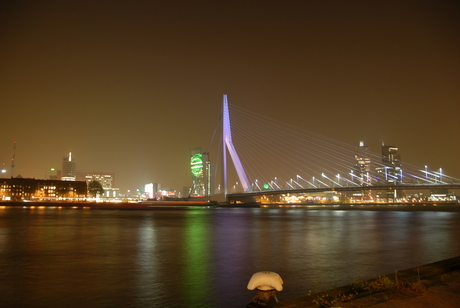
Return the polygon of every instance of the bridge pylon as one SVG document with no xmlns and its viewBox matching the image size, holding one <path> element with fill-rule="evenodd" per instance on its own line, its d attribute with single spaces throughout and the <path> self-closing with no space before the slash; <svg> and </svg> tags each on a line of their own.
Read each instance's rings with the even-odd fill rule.
<svg viewBox="0 0 460 308">
<path fill-rule="evenodd" d="M 223 96 L 223 143 L 223 179 L 224 193 L 226 196 L 228 192 L 227 185 L 227 149 L 232 160 L 240 182 L 245 192 L 249 192 L 252 190 L 250 185 L 244 169 L 242 165 L 237 152 L 233 144 L 232 139 L 230 119 L 228 107 L 228 101 L 227 96 L 225 93 Z"/>
</svg>

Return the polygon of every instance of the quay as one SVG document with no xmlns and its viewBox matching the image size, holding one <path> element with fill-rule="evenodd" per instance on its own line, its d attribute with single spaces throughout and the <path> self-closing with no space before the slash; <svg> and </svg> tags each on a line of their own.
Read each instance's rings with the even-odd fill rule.
<svg viewBox="0 0 460 308">
<path fill-rule="evenodd" d="M 370 291 L 371 287 L 365 288 L 360 292 L 356 289 L 350 293 L 353 283 L 349 285 L 318 293 L 280 302 L 285 308 L 314 307 L 361 308 L 369 307 L 382 308 L 395 308 L 399 307 L 412 308 L 426 307 L 447 308 L 455 308 L 460 307 L 460 256 L 405 270 L 395 272 L 384 276 L 361 282 L 362 285 L 370 286 L 374 286 L 374 292 Z M 398 284 L 402 286 L 399 290 L 395 288 Z M 385 289 L 385 285 L 393 287 Z"/>
<path fill-rule="evenodd" d="M 318 210 L 364 210 L 387 211 L 440 211 L 451 212 L 460 211 L 460 204 L 456 202 L 423 202 L 415 203 L 411 202 L 405 203 L 357 203 L 335 204 L 311 203 L 262 203 L 256 202 L 240 203 L 211 201 L 181 202 L 177 201 L 159 202 L 155 203 L 149 202 L 123 203 L 107 202 L 61 202 L 39 201 L 30 202 L 18 201 L 0 201 L 0 207 L 48 208 L 75 209 L 98 209 L 139 210 L 169 209 L 192 208 L 272 208 L 295 209 Z"/>
<path fill-rule="evenodd" d="M 271 203 L 264 203 L 254 202 L 242 203 L 226 202 L 224 203 L 219 203 L 217 207 L 255 208 L 273 208 L 296 209 L 328 210 L 365 210 L 388 211 L 442 211 L 451 212 L 460 211 L 460 203 L 456 202 L 404 202 L 372 203 L 343 203 L 339 204 L 321 203 L 285 203 L 281 202 Z"/>
<path fill-rule="evenodd" d="M 387 203 L 353 203 L 331 204 L 265 204 L 260 207 L 273 207 L 296 208 L 324 209 L 335 210 L 367 210 L 390 211 L 460 211 L 460 204 L 456 202 L 422 202 L 418 203 L 410 202 L 395 202 L 393 203 L 389 202 Z"/>
</svg>

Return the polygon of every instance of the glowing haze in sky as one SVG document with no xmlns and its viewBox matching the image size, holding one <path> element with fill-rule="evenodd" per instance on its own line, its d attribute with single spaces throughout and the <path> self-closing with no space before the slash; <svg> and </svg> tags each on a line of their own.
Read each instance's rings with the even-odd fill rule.
<svg viewBox="0 0 460 308">
<path fill-rule="evenodd" d="M 362 139 L 374 152 L 379 152 L 381 143 L 398 146 L 402 157 L 417 165 L 428 165 L 433 169 L 442 167 L 445 173 L 460 177 L 459 117 L 460 113 L 460 47 L 459 4 L 455 1 L 263 1 L 190 1 L 3 1 L 0 5 L 0 89 L 1 122 L 0 159 L 9 166 L 13 152 L 13 142 L 17 141 L 15 175 L 41 178 L 49 176 L 50 167 L 61 169 L 63 157 L 71 150 L 79 171 L 102 171 L 116 173 L 115 185 L 123 190 L 141 188 L 145 183 L 156 182 L 178 189 L 191 185 L 190 150 L 196 147 L 207 147 L 221 112 L 222 94 L 228 94 L 229 103 L 350 144 L 358 144 Z"/>
</svg>

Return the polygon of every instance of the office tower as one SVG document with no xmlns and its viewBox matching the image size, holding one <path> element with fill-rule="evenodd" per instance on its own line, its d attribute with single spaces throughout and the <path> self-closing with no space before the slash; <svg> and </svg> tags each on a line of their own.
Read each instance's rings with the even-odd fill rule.
<svg viewBox="0 0 460 308">
<path fill-rule="evenodd" d="M 201 153 L 201 148 L 195 148 L 191 150 L 191 164 L 192 180 L 193 184 L 190 195 L 195 197 L 202 196 L 210 196 L 212 191 L 211 174 L 211 165 L 208 152 Z"/>
<path fill-rule="evenodd" d="M 72 159 L 72 155 L 70 151 L 68 155 L 68 156 L 63 159 L 61 178 L 62 181 L 75 181 L 76 179 L 76 162 Z"/>
<path fill-rule="evenodd" d="M 401 156 L 398 152 L 398 148 L 394 146 L 390 146 L 382 145 L 382 167 L 376 169 L 379 174 L 383 177 L 386 183 L 400 183 L 402 180 Z"/>
<path fill-rule="evenodd" d="M 353 179 L 354 182 L 357 182 L 361 185 L 371 185 L 371 180 L 369 172 L 370 172 L 370 167 L 371 161 L 369 157 L 369 150 L 367 146 L 365 146 L 363 141 L 360 141 L 360 147 L 358 152 L 355 156 L 356 161 L 354 178 Z"/>
</svg>

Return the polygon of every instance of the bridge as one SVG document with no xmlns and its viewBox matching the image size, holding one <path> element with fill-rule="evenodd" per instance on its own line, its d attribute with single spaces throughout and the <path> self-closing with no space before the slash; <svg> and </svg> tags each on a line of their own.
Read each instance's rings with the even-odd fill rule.
<svg viewBox="0 0 460 308">
<path fill-rule="evenodd" d="M 441 202 L 458 203 L 457 194 L 460 189 L 460 180 L 445 173 L 442 168 L 430 170 L 427 165 L 422 167 L 413 165 L 402 160 L 397 147 L 382 144 L 382 153 L 373 153 L 361 141 L 357 147 L 262 116 L 235 106 L 229 105 L 227 95 L 224 95 L 222 113 L 222 175 L 222 189 L 228 201 L 247 203 L 255 202 L 288 204 L 319 203 L 344 203 Z M 219 178 L 216 171 L 214 178 Z"/>
</svg>

